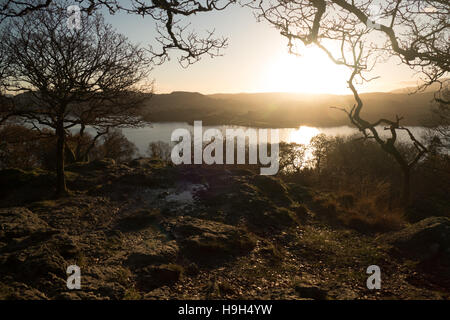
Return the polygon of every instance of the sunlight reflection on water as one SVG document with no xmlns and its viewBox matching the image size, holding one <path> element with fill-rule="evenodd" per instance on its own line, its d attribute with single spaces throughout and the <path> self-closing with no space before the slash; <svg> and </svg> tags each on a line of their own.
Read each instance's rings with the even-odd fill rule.
<svg viewBox="0 0 450 320">
<path fill-rule="evenodd" d="M 321 133 L 320 130 L 314 127 L 302 126 L 301 126 L 297 129 L 292 129 L 289 136 L 289 143 L 294 143 L 308 145 L 311 141 L 312 138 Z"/>
<path fill-rule="evenodd" d="M 123 134 L 138 147 L 140 154 L 145 156 L 149 143 L 161 141 L 171 144 L 170 140 L 172 131 L 178 128 L 185 128 L 193 132 L 193 126 L 182 122 L 167 122 L 165 123 L 154 123 L 150 126 L 136 129 L 122 129 Z M 358 133 L 357 129 L 348 126 L 330 127 L 322 127 L 300 126 L 297 128 L 279 128 L 279 134 L 280 142 L 295 143 L 308 145 L 313 137 L 321 133 L 330 136 L 347 136 Z M 203 126 L 203 132 L 210 128 L 216 128 L 220 130 L 224 133 L 227 128 L 237 129 L 242 128 L 244 131 L 250 127 L 239 126 L 220 125 L 218 126 Z M 422 127 L 410 127 L 411 131 L 418 137 L 425 133 L 426 129 Z M 408 141 L 406 132 L 399 132 L 399 141 Z M 389 134 L 380 127 L 381 136 Z"/>
</svg>

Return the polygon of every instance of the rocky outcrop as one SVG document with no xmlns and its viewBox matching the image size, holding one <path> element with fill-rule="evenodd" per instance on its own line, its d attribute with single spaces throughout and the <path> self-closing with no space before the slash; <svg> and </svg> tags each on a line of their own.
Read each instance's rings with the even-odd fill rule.
<svg viewBox="0 0 450 320">
<path fill-rule="evenodd" d="M 0 241 L 9 243 L 14 241 L 14 239 L 26 237 L 37 234 L 43 234 L 49 230 L 48 224 L 26 208 L 20 207 L 11 207 L 13 208 L 0 209 L 1 224 L 0 235 Z"/>
<path fill-rule="evenodd" d="M 130 253 L 124 263 L 126 265 L 132 269 L 136 269 L 146 267 L 150 265 L 167 264 L 176 261 L 179 251 L 178 245 L 173 240 L 163 245 L 157 246 L 150 249 L 143 251 L 137 251 Z"/>
<path fill-rule="evenodd" d="M 261 299 L 351 299 L 364 297 L 367 292 L 364 282 L 354 282 L 354 275 L 364 272 L 368 262 L 375 263 L 380 259 L 395 273 L 390 277 L 390 292 L 395 291 L 395 297 L 428 297 L 429 292 L 420 287 L 424 282 L 438 284 L 437 292 L 449 292 L 443 280 L 450 267 L 439 268 L 437 280 L 425 278 L 422 264 L 405 277 L 402 263 L 411 265 L 409 260 L 387 259 L 386 245 L 378 246 L 380 238 L 389 243 L 400 256 L 426 262 L 435 269 L 435 261 L 446 262 L 449 256 L 449 218 L 429 218 L 400 231 L 379 238 L 351 232 L 316 219 L 317 210 L 306 201 L 308 190 L 291 183 L 288 188 L 281 178 L 260 176 L 247 169 L 229 169 L 199 166 L 177 167 L 146 159 L 140 159 L 128 164 L 117 164 L 111 161 L 74 164 L 67 168 L 68 185 L 72 192 L 70 197 L 55 200 L 45 195 L 51 191 L 47 180 L 53 175 L 42 171 L 7 170 L 0 174 L 0 183 L 9 195 L 0 195 L 4 208 L 0 208 L 0 299 L 200 299 L 204 298 Z M 81 267 L 81 290 L 69 290 L 66 286 L 66 267 L 73 264 Z M 23 191 L 34 192 L 38 195 L 22 196 Z M 342 198 L 342 207 L 352 200 Z M 335 287 L 329 283 L 339 283 L 342 287 Z M 16 183 L 11 191 L 8 183 Z M 300 274 L 300 282 L 294 280 Z M 352 288 L 345 293 L 344 287 Z M 393 281 L 398 281 L 392 290 Z"/>
<path fill-rule="evenodd" d="M 200 201 L 207 209 L 209 216 L 213 216 L 227 224 L 236 225 L 240 223 L 245 223 L 249 230 L 258 234 L 263 234 L 269 232 L 278 232 L 297 224 L 296 215 L 291 210 L 295 205 L 288 193 L 287 188 L 281 180 L 277 178 L 265 176 L 261 176 L 247 170 L 243 171 L 233 170 L 226 174 L 222 174 L 208 181 L 208 189 L 198 193 Z"/>
<path fill-rule="evenodd" d="M 450 218 L 444 217 L 430 217 L 414 224 L 398 232 L 381 237 L 383 239 L 401 252 L 403 256 L 422 262 L 433 258 L 437 258 L 442 262 L 450 265 Z"/>
<path fill-rule="evenodd" d="M 243 229 L 217 222 L 199 219 L 185 216 L 173 219 L 168 222 L 167 229 L 174 237 L 179 245 L 182 255 L 187 257 L 196 262 L 205 264 L 220 258 L 229 258 L 245 254 L 249 252 L 255 247 L 256 239 Z"/>
<path fill-rule="evenodd" d="M 33 288 L 25 290 L 27 294 L 31 294 L 37 297 L 43 297 L 46 295 L 38 291 L 43 290 L 50 292 L 64 282 L 66 277 L 66 267 L 75 259 L 79 252 L 77 247 L 71 238 L 65 233 L 50 227 L 48 224 L 28 209 L 13 207 L 15 208 L 0 209 L 1 228 L 0 235 L 0 241 L 3 245 L 0 248 L 0 268 L 2 275 L 13 277 L 16 281 L 20 281 L 33 286 Z M 22 287 L 27 287 L 23 283 Z"/>
</svg>

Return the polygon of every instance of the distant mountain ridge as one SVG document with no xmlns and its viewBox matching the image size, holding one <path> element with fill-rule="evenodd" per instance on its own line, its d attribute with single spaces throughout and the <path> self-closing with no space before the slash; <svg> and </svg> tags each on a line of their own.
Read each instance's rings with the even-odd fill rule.
<svg viewBox="0 0 450 320">
<path fill-rule="evenodd" d="M 349 121 L 347 115 L 343 112 L 329 107 L 343 107 L 350 109 L 354 103 L 353 95 L 314 94 L 280 93 L 253 93 L 219 94 L 204 95 L 197 92 L 176 91 L 169 94 L 155 94 L 148 100 L 145 110 L 146 118 L 154 122 L 187 122 L 191 123 L 196 120 L 202 120 L 205 125 L 218 125 L 222 124 L 264 127 L 296 127 L 300 125 L 320 126 L 325 127 L 348 125 Z M 414 94 L 387 92 L 365 93 L 361 94 L 364 105 L 361 115 L 369 121 L 374 121 L 382 117 L 394 119 L 396 115 L 404 117 L 403 125 L 418 126 L 427 125 L 430 115 L 433 98 L 433 92 L 428 91 Z"/>
</svg>

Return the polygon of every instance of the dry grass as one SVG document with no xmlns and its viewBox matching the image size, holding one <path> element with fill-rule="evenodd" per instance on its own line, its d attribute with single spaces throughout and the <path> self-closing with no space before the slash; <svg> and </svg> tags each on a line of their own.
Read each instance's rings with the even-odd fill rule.
<svg viewBox="0 0 450 320">
<path fill-rule="evenodd" d="M 401 229 L 405 225 L 406 221 L 404 211 L 402 208 L 391 203 L 390 196 L 390 185 L 384 182 L 376 183 L 376 187 L 372 189 L 372 192 L 363 194 L 356 192 L 343 191 L 336 194 L 316 194 L 313 198 L 313 203 L 317 212 L 320 214 L 338 221 L 349 227 L 365 233 L 371 233 L 384 232 Z"/>
</svg>

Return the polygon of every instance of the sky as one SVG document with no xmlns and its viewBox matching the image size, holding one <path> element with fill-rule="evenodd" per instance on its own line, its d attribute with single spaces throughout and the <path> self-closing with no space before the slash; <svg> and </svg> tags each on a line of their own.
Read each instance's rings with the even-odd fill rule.
<svg viewBox="0 0 450 320">
<path fill-rule="evenodd" d="M 186 69 L 179 65 L 177 58 L 179 53 L 172 51 L 171 60 L 159 66 L 155 66 L 152 72 L 156 93 L 169 93 L 175 91 L 184 91 L 199 92 L 204 94 L 227 93 L 284 92 L 350 94 L 346 81 L 348 72 L 345 67 L 335 65 L 318 48 L 302 48 L 301 57 L 288 54 L 286 39 L 276 30 L 266 22 L 258 22 L 250 9 L 234 6 L 220 12 L 199 14 L 190 20 L 194 29 L 200 33 L 206 30 L 215 30 L 216 35 L 228 38 L 228 47 L 222 51 L 223 56 L 212 58 L 206 56 Z M 381 91 L 390 91 L 400 88 L 414 86 L 417 82 L 412 71 L 408 67 L 400 65 L 396 57 L 389 61 L 378 65 L 371 75 L 381 77 L 359 88 L 360 92 Z M 132 41 L 145 46 L 153 44 L 156 36 L 155 21 L 148 17 L 120 13 L 113 15 L 105 14 L 107 21 Z"/>
</svg>

